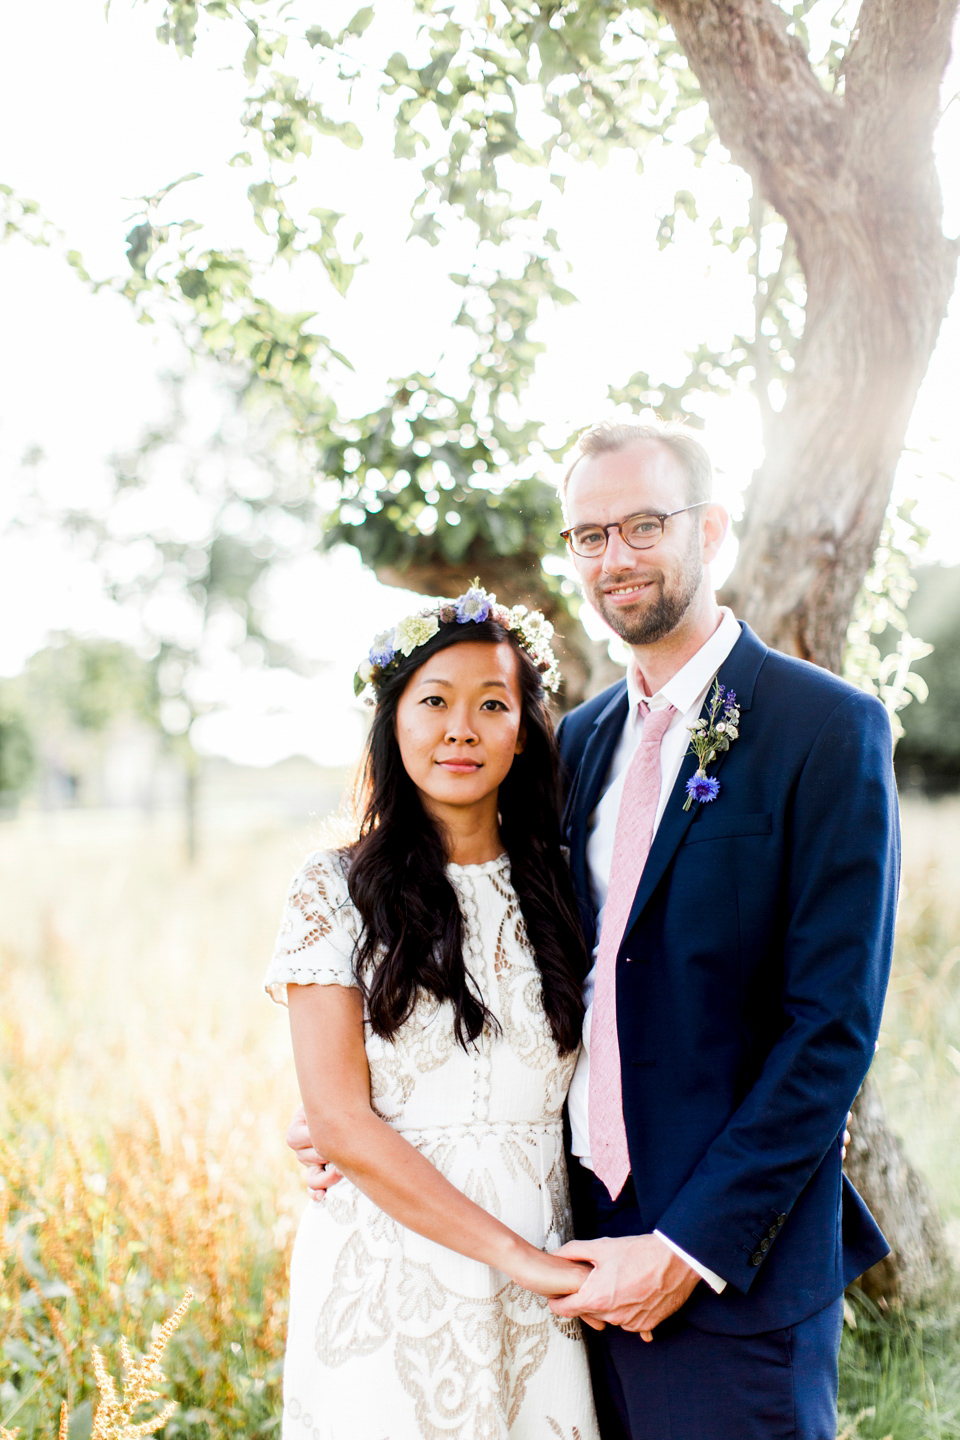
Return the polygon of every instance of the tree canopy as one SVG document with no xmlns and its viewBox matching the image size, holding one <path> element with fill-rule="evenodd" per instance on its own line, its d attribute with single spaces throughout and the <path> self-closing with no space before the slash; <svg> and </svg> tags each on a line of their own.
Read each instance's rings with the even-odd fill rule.
<svg viewBox="0 0 960 1440">
<path fill-rule="evenodd" d="M 244 232 L 231 247 L 208 244 L 209 216 L 189 215 L 191 173 L 145 197 L 127 237 L 128 274 L 88 283 L 124 293 L 143 321 L 173 320 L 195 352 L 225 362 L 271 403 L 311 467 L 338 492 L 324 543 L 350 542 L 382 578 L 433 593 L 453 591 L 478 572 L 508 599 L 533 599 L 566 631 L 570 699 L 580 694 L 603 657 L 567 619 L 578 607 L 559 552 L 556 496 L 541 472 L 566 446 L 548 447 L 523 398 L 542 349 L 536 326 L 547 306 L 571 303 L 565 259 L 543 195 L 563 189 L 573 166 L 627 152 L 640 170 L 663 147 L 683 148 L 699 168 L 732 156 L 752 176 L 753 200 L 735 225 L 694 178 L 652 222 L 662 248 L 693 222 L 738 258 L 754 289 L 753 325 L 717 349 L 698 345 L 679 384 L 664 385 L 645 370 L 609 378 L 611 403 L 697 421 L 697 395 L 753 386 L 768 452 L 750 492 L 732 598 L 782 648 L 838 666 L 846 622 L 877 539 L 907 418 L 953 283 L 956 248 L 943 238 L 931 146 L 955 0 L 922 3 L 746 0 L 730 5 L 590 3 L 410 0 L 385 12 L 325 7 L 322 25 L 281 0 L 149 0 L 161 44 L 175 47 L 186 63 L 212 46 L 246 81 L 240 125 L 246 144 L 223 162 L 249 174 L 247 197 L 258 240 Z M 391 127 L 395 158 L 418 176 L 408 244 L 432 246 L 443 266 L 452 235 L 469 262 L 450 273 L 463 298 L 454 322 L 464 348 L 455 383 L 443 369 L 394 376 L 378 405 L 362 414 L 337 408 L 337 380 L 352 363 L 324 334 L 323 314 L 283 308 L 284 276 L 325 277 L 330 294 L 347 295 L 365 250 L 349 215 L 315 203 L 330 145 L 356 151 L 373 125 Z M 7 194 L 7 226 L 49 239 L 35 207 Z"/>
</svg>

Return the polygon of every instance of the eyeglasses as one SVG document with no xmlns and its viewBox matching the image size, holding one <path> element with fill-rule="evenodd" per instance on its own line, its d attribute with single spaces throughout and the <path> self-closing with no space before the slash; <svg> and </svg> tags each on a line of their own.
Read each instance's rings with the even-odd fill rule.
<svg viewBox="0 0 960 1440">
<path fill-rule="evenodd" d="M 603 554 L 606 548 L 610 532 L 616 530 L 624 543 L 634 550 L 642 551 L 653 548 L 662 538 L 667 520 L 678 514 L 685 513 L 709 503 L 704 501 L 667 513 L 642 513 L 631 515 L 618 522 L 613 522 L 607 525 L 591 524 L 581 524 L 559 532 L 575 554 L 583 558 L 596 558 Z"/>
</svg>

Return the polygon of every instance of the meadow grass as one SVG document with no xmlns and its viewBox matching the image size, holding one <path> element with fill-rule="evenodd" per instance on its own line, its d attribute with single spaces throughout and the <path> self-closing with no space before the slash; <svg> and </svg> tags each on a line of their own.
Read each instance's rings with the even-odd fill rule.
<svg viewBox="0 0 960 1440">
<path fill-rule="evenodd" d="M 164 1358 L 168 1394 L 180 1407 L 163 1428 L 167 1437 L 267 1436 L 278 1428 L 289 1249 L 303 1198 L 297 1167 L 285 1150 L 282 1133 L 297 1099 L 285 1015 L 267 1002 L 260 987 L 289 876 L 317 837 L 309 828 L 265 821 L 245 829 L 209 818 L 198 864 L 185 866 L 174 820 L 78 813 L 24 816 L 0 826 L 0 1427 L 21 1428 L 21 1440 L 56 1436 L 61 1400 L 70 1402 L 72 1440 L 90 1436 L 96 1389 L 90 1355 L 95 1344 L 118 1369 L 121 1336 L 142 1355 L 189 1286 L 197 1295 Z M 951 873 L 960 842 L 960 801 L 904 805 L 905 871 L 896 967 L 875 1070 L 893 1122 L 936 1188 L 953 1237 L 960 1235 L 960 890 Z M 960 1440 L 960 1301 L 947 1295 L 918 1315 L 882 1312 L 855 1300 L 857 1328 L 846 1331 L 841 1369 L 844 1440 Z"/>
</svg>

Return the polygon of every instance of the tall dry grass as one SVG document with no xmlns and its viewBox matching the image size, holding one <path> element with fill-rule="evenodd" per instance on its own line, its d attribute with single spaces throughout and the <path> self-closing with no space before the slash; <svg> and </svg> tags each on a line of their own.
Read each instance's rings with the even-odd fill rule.
<svg viewBox="0 0 960 1440">
<path fill-rule="evenodd" d="M 93 1399 L 92 1344 L 113 1355 L 121 1335 L 143 1353 L 189 1285 L 197 1296 L 165 1359 L 169 1393 L 181 1406 L 163 1431 L 172 1438 L 268 1435 L 278 1424 L 288 1250 L 303 1199 L 299 1178 L 282 1142 L 296 1094 L 285 1018 L 259 990 L 288 878 L 318 836 L 280 823 L 245 829 L 207 817 L 205 844 L 196 868 L 185 867 L 175 823 L 99 814 L 28 815 L 0 826 L 0 1202 L 5 1209 L 0 1286 L 0 1427 L 21 1427 L 22 1440 L 56 1435 L 61 1399 L 70 1402 L 72 1440 L 89 1437 Z M 960 884 L 953 875 L 960 848 L 960 800 L 904 805 L 905 867 L 897 957 L 876 1071 L 893 1120 L 960 1235 Z M 925 1319 L 861 1315 L 857 1335 L 848 1335 L 843 1374 L 846 1435 L 864 1440 L 960 1437 L 960 1324 L 947 1311 Z"/>
<path fill-rule="evenodd" d="M 285 1019 L 259 989 L 288 880 L 311 836 L 270 826 L 246 833 L 214 831 L 196 868 L 185 867 L 175 826 L 101 815 L 31 816 L 0 827 L 0 1190 L 6 1214 L 0 1312 L 0 1425 L 20 1426 L 24 1437 L 55 1435 L 61 1398 L 71 1404 L 73 1440 L 91 1432 L 91 1345 L 111 1350 L 122 1335 L 142 1349 L 189 1285 L 198 1296 L 167 1360 L 172 1392 L 182 1403 L 165 1434 L 198 1436 L 267 1434 L 275 1424 L 284 1327 L 287 1255 L 303 1193 L 282 1137 L 296 1094 Z"/>
</svg>

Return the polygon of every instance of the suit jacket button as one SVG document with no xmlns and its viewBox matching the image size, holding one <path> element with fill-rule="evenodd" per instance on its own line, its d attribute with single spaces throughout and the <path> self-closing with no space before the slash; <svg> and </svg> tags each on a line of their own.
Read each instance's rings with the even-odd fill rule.
<svg viewBox="0 0 960 1440">
<path fill-rule="evenodd" d="M 763 1255 L 758 1251 L 751 1256 L 750 1263 L 753 1267 L 759 1267 L 763 1259 Z"/>
<path fill-rule="evenodd" d="M 779 1225 L 775 1223 L 768 1232 L 768 1236 L 770 1240 L 774 1240 L 779 1232 Z"/>
<path fill-rule="evenodd" d="M 759 1250 L 764 1254 L 768 1251 L 770 1247 L 770 1243 L 769 1239 L 764 1238 L 760 1243 Z"/>
<path fill-rule="evenodd" d="M 781 1214 L 778 1218 L 777 1224 L 782 1227 L 785 1222 L 787 1218 L 786 1214 Z"/>
</svg>

